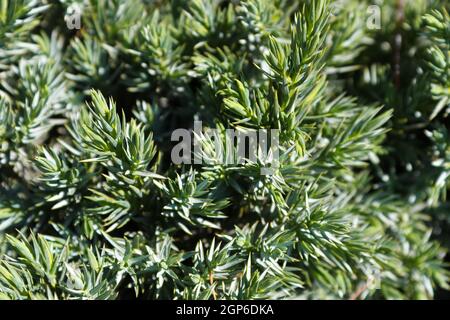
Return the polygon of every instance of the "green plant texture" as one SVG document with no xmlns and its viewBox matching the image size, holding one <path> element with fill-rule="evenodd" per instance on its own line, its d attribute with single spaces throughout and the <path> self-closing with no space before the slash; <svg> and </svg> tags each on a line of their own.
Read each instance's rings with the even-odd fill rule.
<svg viewBox="0 0 450 320">
<path fill-rule="evenodd" d="M 448 295 L 449 271 L 447 251 L 450 246 L 450 118 L 450 3 L 444 0 L 101 0 L 0 0 L 0 299 L 430 299 Z M 208 164 L 175 164 L 170 157 L 176 142 L 170 137 L 176 128 L 193 131 L 194 121 L 201 121 L 204 128 L 217 130 L 216 140 L 224 143 L 226 130 L 279 130 L 278 165 L 269 176 L 260 174 L 272 156 L 223 165 L 210 137 L 200 134 L 201 151 L 192 154 L 208 159 Z M 79 14 L 80 28 L 68 27 L 73 14 Z"/>
</svg>

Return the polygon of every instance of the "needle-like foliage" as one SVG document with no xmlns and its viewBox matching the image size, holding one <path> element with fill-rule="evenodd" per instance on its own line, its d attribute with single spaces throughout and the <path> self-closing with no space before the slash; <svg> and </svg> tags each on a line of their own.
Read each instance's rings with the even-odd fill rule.
<svg viewBox="0 0 450 320">
<path fill-rule="evenodd" d="M 8 299 L 370 299 L 431 299 L 447 290 L 449 273 L 446 257 L 450 220 L 448 194 L 450 187 L 450 18 L 448 1 L 422 0 L 408 2 L 389 0 L 378 6 L 364 0 L 195 0 L 191 1 L 23 0 L 0 0 L 0 299 Z M 278 130 L 278 144 L 257 150 L 257 155 L 236 161 L 222 161 L 235 157 L 238 147 L 227 139 L 230 131 L 245 134 L 259 130 Z M 182 128 L 193 140 L 186 156 L 194 161 L 175 162 L 171 157 L 175 144 L 171 133 Z M 80 29 L 69 28 L 68 20 L 80 18 Z M 199 133 L 194 126 L 200 120 L 204 128 Z"/>
</svg>

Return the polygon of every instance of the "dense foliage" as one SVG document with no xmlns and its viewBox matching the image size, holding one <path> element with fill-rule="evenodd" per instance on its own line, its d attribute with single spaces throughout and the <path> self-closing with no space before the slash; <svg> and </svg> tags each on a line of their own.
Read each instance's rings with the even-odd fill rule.
<svg viewBox="0 0 450 320">
<path fill-rule="evenodd" d="M 429 299 L 448 288 L 448 267 L 445 261 L 450 219 L 450 203 L 446 197 L 450 187 L 450 6 L 447 0 L 334 0 L 126 0 L 0 0 L 0 299 L 266 299 L 270 298 Z M 171 159 L 171 133 L 178 128 L 193 129 L 195 119 L 205 127 L 218 129 L 217 139 L 224 142 L 226 129 L 279 129 L 279 164 L 269 176 L 260 173 L 271 161 L 270 156 L 238 164 L 223 164 L 208 135 L 200 134 L 201 155 L 208 163 L 175 165 Z M 80 9 L 81 29 L 67 28 Z"/>
</svg>

